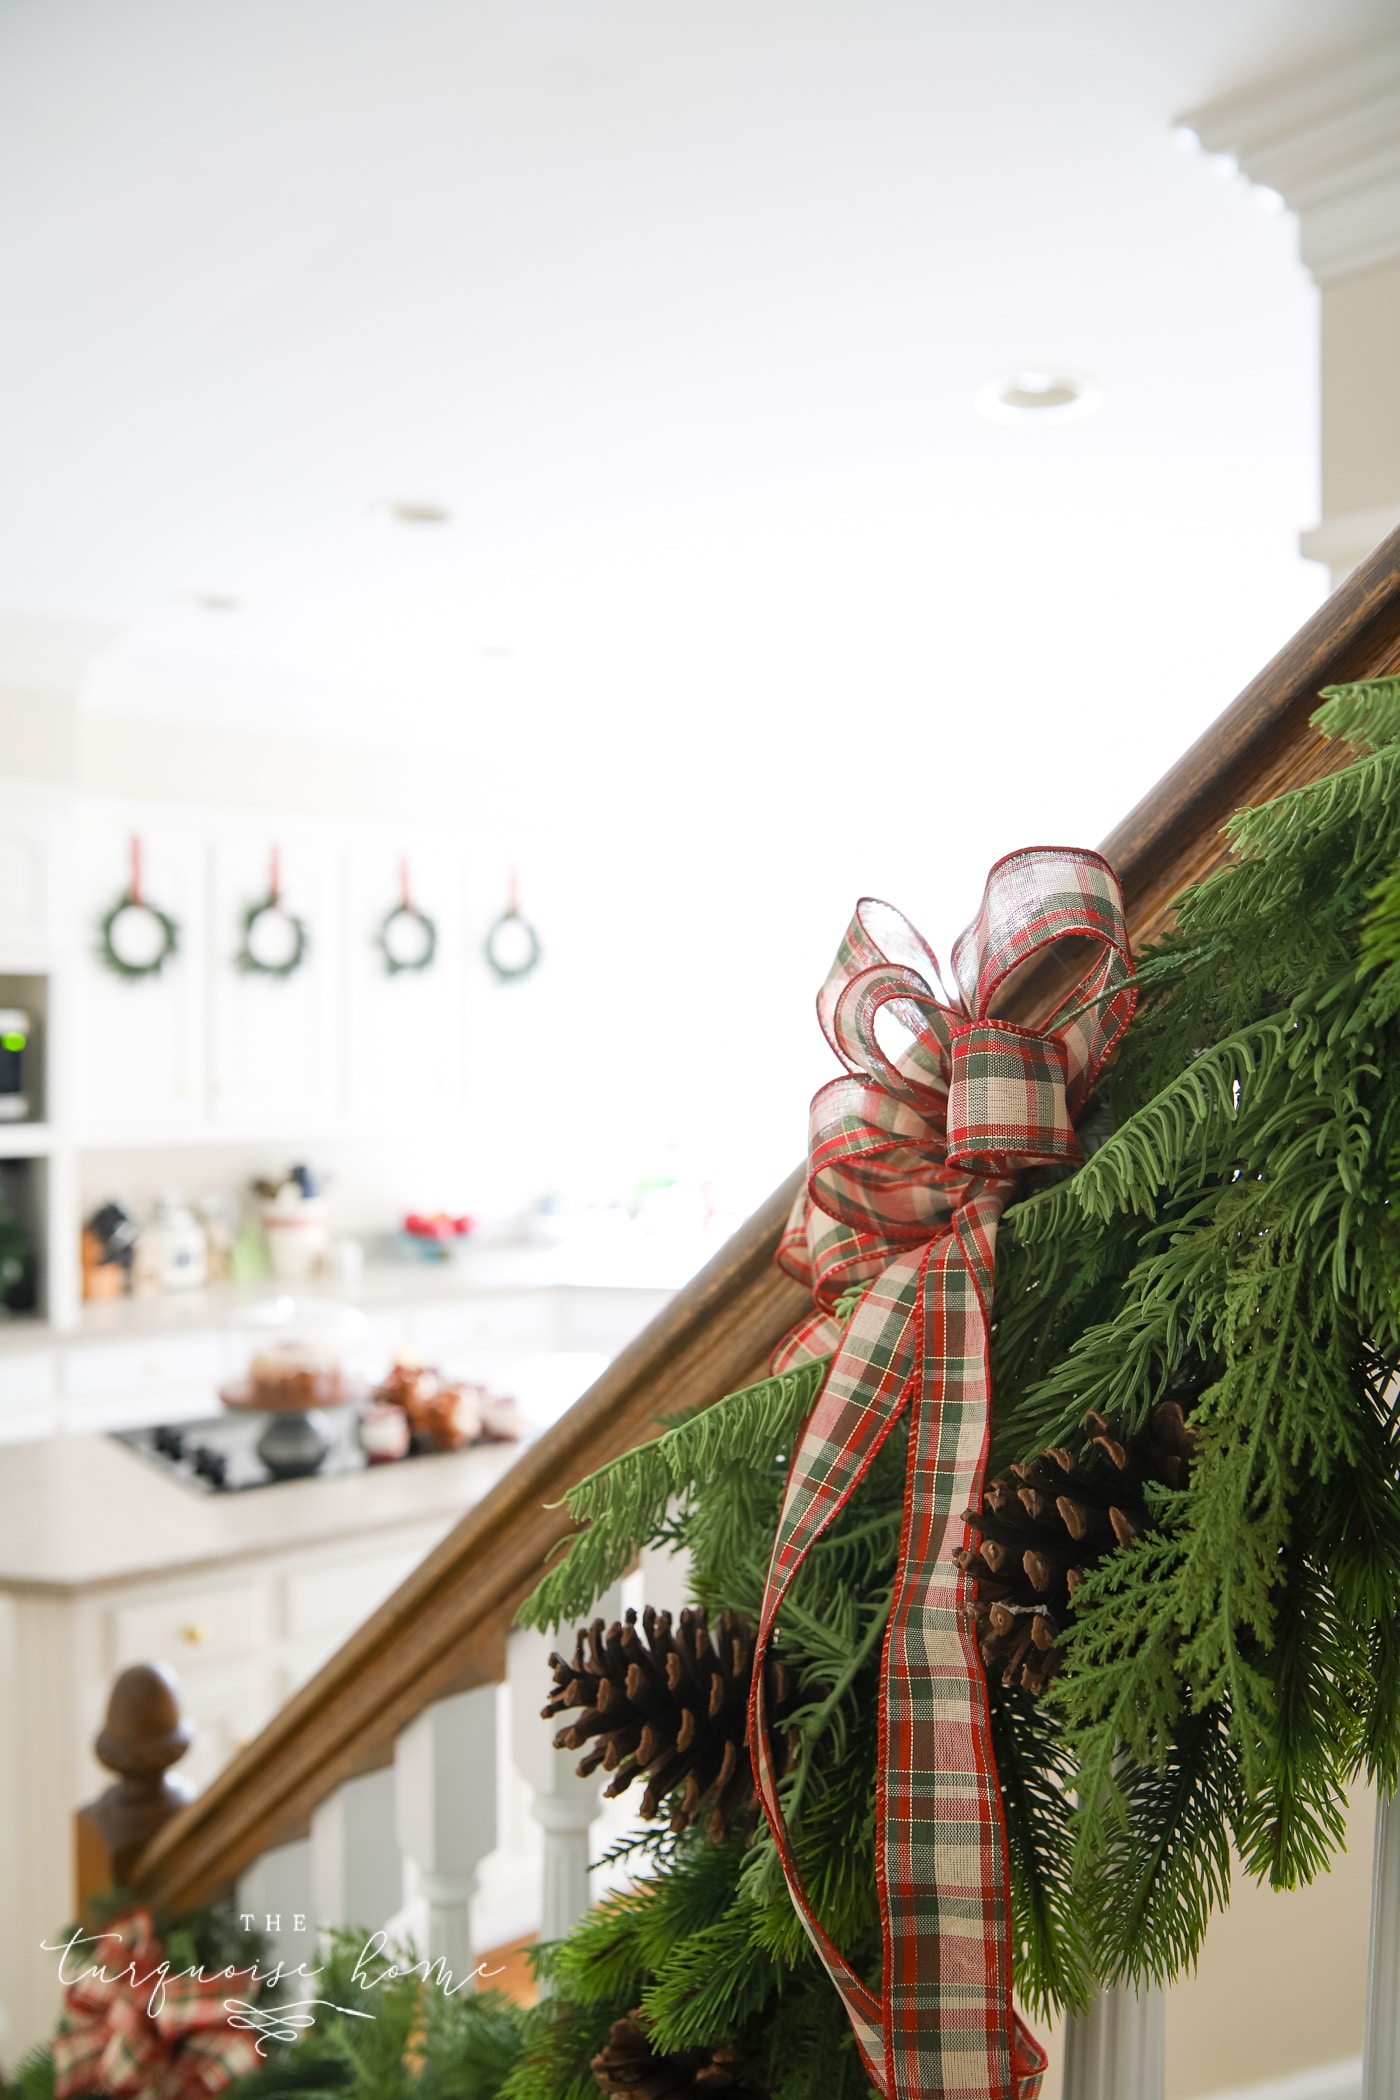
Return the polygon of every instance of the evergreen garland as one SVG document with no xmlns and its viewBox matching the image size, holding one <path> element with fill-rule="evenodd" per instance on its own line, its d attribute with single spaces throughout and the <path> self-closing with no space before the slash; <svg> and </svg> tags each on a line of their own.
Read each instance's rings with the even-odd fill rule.
<svg viewBox="0 0 1400 2100">
<path fill-rule="evenodd" d="M 1356 751 L 1345 769 L 1235 817 L 1230 863 L 1179 899 L 1174 931 L 1139 960 L 1140 1012 L 1093 1108 L 1097 1148 L 1078 1171 L 1028 1185 L 1000 1226 L 994 1327 L 995 1468 L 1056 1446 L 1087 1471 L 1104 1463 L 1083 1423 L 1091 1410 L 1138 1436 L 1163 1398 L 1181 1402 L 1194 1434 L 1189 1483 L 1145 1487 L 1151 1526 L 1101 1558 L 1075 1590 L 1060 1671 L 1042 1697 L 992 1684 L 992 1720 L 1008 1825 L 1019 1995 L 1036 2012 L 1086 2005 L 1098 1983 L 1165 1979 L 1193 1963 L 1212 1909 L 1228 1900 L 1232 1849 L 1252 1874 L 1289 1888 L 1325 1869 L 1342 1841 L 1345 1791 L 1361 1774 L 1389 1789 L 1400 1779 L 1400 1430 L 1394 1386 L 1400 1355 L 1400 1222 L 1392 1207 L 1400 1132 L 1400 678 L 1328 690 L 1316 726 Z M 780 2100 L 866 2092 L 839 2004 L 793 1912 L 768 1832 L 717 1847 L 691 1832 L 638 1840 L 640 1879 L 540 1957 L 554 1995 L 503 2090 L 508 2100 L 586 2100 L 591 2056 L 635 2009 L 659 2052 L 735 2042 Z M 874 1883 L 875 1693 L 899 1533 L 904 1439 L 895 1431 L 860 1495 L 813 1551 L 782 1611 L 777 1652 L 798 1683 L 797 1758 L 783 1785 L 788 1820 L 820 1918 L 870 1979 L 880 1962 Z M 730 1397 L 585 1481 L 568 1500 L 580 1530 L 521 1614 L 542 1627 L 582 1615 L 644 1544 L 688 1547 L 696 1597 L 712 1612 L 758 1610 L 787 1455 L 825 1367 L 817 1364 Z"/>
<path fill-rule="evenodd" d="M 1249 1871 L 1285 1888 L 1313 1878 L 1342 1841 L 1345 1789 L 1360 1772 L 1392 1788 L 1400 1771 L 1400 1455 L 1391 1379 L 1400 1350 L 1390 1169 L 1400 1108 L 1400 974 L 1361 960 L 1360 931 L 1372 891 L 1400 842 L 1400 680 L 1331 691 L 1317 726 L 1362 748 L 1346 770 L 1239 816 L 1229 829 L 1237 860 L 1181 899 L 1176 932 L 1158 955 L 1178 967 L 1143 1006 L 1110 1082 L 1118 1129 L 1079 1173 L 1008 1214 L 998 1258 L 998 1442 L 1008 1450 L 1073 1439 L 1086 1408 L 1101 1407 L 1135 1431 L 1174 1376 L 1191 1378 L 1196 1449 L 1188 1491 L 1152 1490 L 1158 1528 L 1104 1562 L 1077 1591 L 1066 1666 L 1051 1695 L 1081 1805 L 1074 1819 L 1075 1872 L 1104 1980 L 1163 1978 L 1195 1959 L 1212 1903 L 1225 1899 L 1232 1841 Z"/>
</svg>

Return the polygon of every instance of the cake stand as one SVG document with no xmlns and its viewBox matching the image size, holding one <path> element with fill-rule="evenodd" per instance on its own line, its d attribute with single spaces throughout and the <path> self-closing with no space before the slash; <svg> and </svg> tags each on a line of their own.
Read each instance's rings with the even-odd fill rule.
<svg viewBox="0 0 1400 2100">
<path fill-rule="evenodd" d="M 249 1335 L 248 1373 L 219 1389 L 222 1403 L 231 1410 L 265 1415 L 267 1419 L 254 1449 L 274 1480 L 305 1478 L 318 1472 L 331 1446 L 324 1410 L 361 1402 L 368 1392 L 367 1384 L 347 1372 L 346 1357 L 363 1337 L 367 1324 L 358 1310 L 330 1301 L 283 1296 L 252 1307 L 241 1323 Z M 278 1363 L 274 1376 L 259 1375 L 259 1365 Z"/>
<path fill-rule="evenodd" d="M 266 1414 L 267 1419 L 254 1448 L 270 1474 L 277 1480 L 307 1477 L 319 1470 L 331 1446 L 324 1410 L 362 1401 L 368 1393 L 367 1384 L 342 1378 L 337 1396 L 319 1398 L 311 1405 L 283 1402 L 272 1403 L 247 1380 L 220 1388 L 220 1400 L 231 1410 Z"/>
</svg>

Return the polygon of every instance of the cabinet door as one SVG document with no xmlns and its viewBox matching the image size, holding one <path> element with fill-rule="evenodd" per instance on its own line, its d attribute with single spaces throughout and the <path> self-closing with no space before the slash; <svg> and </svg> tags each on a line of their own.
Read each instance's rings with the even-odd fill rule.
<svg viewBox="0 0 1400 2100">
<path fill-rule="evenodd" d="M 274 1694 L 267 1666 L 261 1660 L 223 1666 L 182 1667 L 178 1672 L 183 1710 L 195 1738 L 188 1754 L 175 1769 L 178 1776 L 197 1792 L 202 1791 L 235 1754 L 257 1735 L 272 1715 Z"/>
<path fill-rule="evenodd" d="M 464 1069 L 463 1038 L 464 919 L 459 857 L 447 846 L 383 840 L 354 847 L 348 859 L 346 927 L 349 1104 L 358 1125 L 400 1128 L 406 1123 L 440 1123 L 461 1113 Z M 431 961 L 426 968 L 390 968 L 381 939 L 388 917 L 402 901 L 405 872 L 410 902 L 432 921 L 436 937 Z M 407 936 L 417 930 L 401 922 L 389 930 L 389 943 L 404 942 L 399 955 L 408 954 Z"/>
<path fill-rule="evenodd" d="M 58 900 L 55 887 L 58 875 L 56 825 L 53 810 L 44 797 L 11 788 L 0 795 L 0 970 L 19 971 L 48 968 L 52 962 Z"/>
<path fill-rule="evenodd" d="M 294 1141 L 334 1128 L 341 1117 L 341 918 L 336 850 L 314 834 L 293 833 L 290 827 L 282 832 L 244 833 L 221 838 L 214 851 L 212 937 L 211 1118 L 218 1127 Z M 288 976 L 275 976 L 238 967 L 248 911 L 269 895 L 275 858 L 284 908 L 303 923 L 306 935 L 305 960 Z"/>
<path fill-rule="evenodd" d="M 53 1435 L 55 1427 L 55 1352 L 49 1349 L 0 1353 L 0 1443 L 29 1440 Z"/>
<path fill-rule="evenodd" d="M 204 1001 L 206 885 L 204 845 L 195 829 L 87 812 L 81 816 L 78 862 L 78 923 L 72 1065 L 82 1135 L 107 1141 L 167 1133 L 193 1127 L 203 1121 L 205 1080 Z M 179 946 L 157 975 L 125 978 L 100 959 L 100 923 L 131 885 L 133 839 L 140 839 L 142 896 L 177 923 Z"/>
</svg>

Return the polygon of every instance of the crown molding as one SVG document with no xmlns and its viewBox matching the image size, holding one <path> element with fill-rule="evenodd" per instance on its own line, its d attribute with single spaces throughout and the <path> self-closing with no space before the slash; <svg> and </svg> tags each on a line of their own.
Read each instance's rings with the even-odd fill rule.
<svg viewBox="0 0 1400 2100">
<path fill-rule="evenodd" d="M 1211 152 L 1231 154 L 1251 181 L 1277 190 L 1300 219 L 1300 255 L 1320 284 L 1400 258 L 1400 39 L 1400 34 L 1201 106 L 1178 120 Z"/>
</svg>

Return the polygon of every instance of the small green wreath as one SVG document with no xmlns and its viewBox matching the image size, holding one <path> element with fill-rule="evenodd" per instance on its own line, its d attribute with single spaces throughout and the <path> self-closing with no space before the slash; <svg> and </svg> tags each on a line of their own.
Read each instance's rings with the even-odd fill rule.
<svg viewBox="0 0 1400 2100">
<path fill-rule="evenodd" d="M 391 975 L 407 972 L 416 973 L 428 969 L 434 960 L 437 944 L 437 929 L 433 919 L 407 898 L 393 907 L 383 921 L 375 938 L 384 958 L 387 973 Z"/>
<path fill-rule="evenodd" d="M 100 921 L 99 930 L 99 957 L 113 973 L 129 981 L 158 976 L 180 948 L 178 923 L 131 888 L 126 889 Z"/>
<path fill-rule="evenodd" d="M 309 936 L 305 921 L 285 908 L 278 888 L 274 886 L 267 895 L 250 906 L 244 915 L 242 943 L 234 958 L 236 966 L 242 971 L 286 980 L 302 966 L 308 952 Z M 283 930 L 281 942 L 267 937 L 279 926 Z"/>
<path fill-rule="evenodd" d="M 487 963 L 499 982 L 506 982 L 524 979 L 537 967 L 542 955 L 542 945 L 535 929 L 512 903 L 494 922 L 486 935 L 484 950 Z"/>
</svg>

